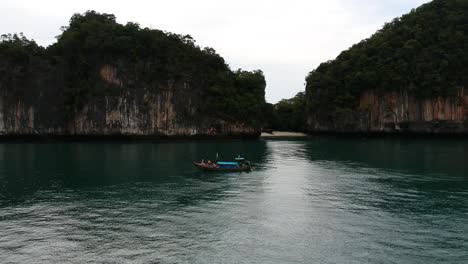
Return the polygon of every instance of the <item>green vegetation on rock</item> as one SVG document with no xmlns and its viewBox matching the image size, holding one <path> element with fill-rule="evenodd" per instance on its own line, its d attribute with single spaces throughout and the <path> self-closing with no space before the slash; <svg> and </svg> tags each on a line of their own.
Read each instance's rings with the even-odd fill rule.
<svg viewBox="0 0 468 264">
<path fill-rule="evenodd" d="M 366 39 L 343 52 L 334 60 L 322 64 L 307 76 L 306 97 L 309 114 L 313 114 L 323 119 L 332 120 L 337 119 L 342 114 L 357 110 L 359 106 L 359 95 L 366 90 L 372 90 L 380 94 L 394 91 L 399 92 L 403 91 L 421 97 L 447 96 L 456 94 L 457 88 L 468 86 L 468 0 L 434 0 L 387 24 L 370 38 Z"/>
<path fill-rule="evenodd" d="M 86 105 L 92 102 L 98 105 L 105 105 L 104 96 L 126 96 L 131 95 L 144 103 L 144 94 L 157 94 L 169 89 L 187 89 L 185 95 L 193 98 L 190 108 L 183 100 L 175 105 L 185 110 L 177 113 L 179 118 L 186 112 L 186 120 L 214 118 L 256 125 L 262 123 L 266 104 L 264 97 L 266 83 L 262 71 L 232 71 L 221 56 L 213 48 L 200 48 L 190 35 L 179 35 L 149 28 L 141 28 L 137 23 L 128 23 L 124 25 L 117 23 L 114 15 L 89 11 L 85 13 L 73 15 L 68 26 L 62 28 L 62 33 L 57 38 L 57 42 L 45 49 L 21 35 L 3 35 L 0 44 L 0 86 L 10 94 L 14 92 L 29 93 L 33 97 L 50 95 L 49 110 L 57 114 L 63 114 L 64 121 L 72 118 Z M 100 72 L 106 65 L 115 70 L 112 77 L 119 79 L 113 85 L 103 80 Z M 113 89 L 107 89 L 110 84 Z"/>
<path fill-rule="evenodd" d="M 284 99 L 279 102 L 275 104 L 270 106 L 269 127 L 271 129 L 275 131 L 289 131 L 300 132 L 305 131 L 306 127 L 305 128 L 306 121 L 305 96 L 305 92 L 300 92 L 292 98 L 288 99 Z"/>
</svg>

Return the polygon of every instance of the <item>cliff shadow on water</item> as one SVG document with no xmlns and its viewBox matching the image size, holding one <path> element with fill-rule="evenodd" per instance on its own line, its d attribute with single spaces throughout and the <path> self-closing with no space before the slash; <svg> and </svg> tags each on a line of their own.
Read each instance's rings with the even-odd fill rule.
<svg viewBox="0 0 468 264">
<path fill-rule="evenodd" d="M 221 177 L 216 173 L 205 173 L 197 170 L 191 165 L 192 160 L 208 159 L 215 160 L 218 152 L 220 160 L 231 160 L 238 155 L 244 155 L 255 164 L 263 164 L 268 155 L 268 150 L 265 141 L 222 140 L 186 141 L 171 142 L 152 142 L 138 143 L 134 142 L 92 143 L 44 143 L 0 144 L 0 197 L 1 203 L 24 202 L 39 192 L 46 194 L 55 192 L 75 194 L 96 190 L 107 190 L 112 192 L 114 186 L 117 193 L 122 192 L 122 186 L 129 188 L 138 188 L 145 186 L 158 189 L 168 185 L 181 186 L 206 183 L 207 188 L 200 188 L 208 193 L 200 193 L 199 197 L 206 197 L 229 187 L 226 177 Z M 142 194 L 149 196 L 176 195 L 183 200 L 184 192 L 160 194 L 154 192 Z M 130 189 L 128 195 L 132 195 Z"/>
<path fill-rule="evenodd" d="M 314 161 L 334 161 L 341 162 L 350 166 L 354 164 L 358 166 L 364 165 L 370 168 L 373 168 L 411 174 L 436 174 L 440 173 L 452 176 L 467 177 L 468 173 L 468 165 L 464 160 L 468 152 L 468 143 L 465 139 L 433 138 L 409 138 L 391 137 L 377 138 L 321 136 L 319 137 L 314 137 L 306 143 L 309 158 Z"/>
<path fill-rule="evenodd" d="M 465 140 L 437 139 L 375 138 L 316 137 L 304 143 L 305 153 L 311 164 L 310 170 L 315 176 L 307 180 L 317 186 L 309 191 L 310 195 L 316 197 L 317 193 L 328 192 L 341 197 L 343 201 L 355 206 L 357 212 L 371 208 L 377 212 L 385 212 L 404 217 L 410 217 L 416 214 L 423 214 L 429 211 L 436 215 L 445 215 L 458 208 L 464 207 L 466 194 L 468 190 L 468 166 L 466 159 L 468 152 L 468 144 Z"/>
</svg>

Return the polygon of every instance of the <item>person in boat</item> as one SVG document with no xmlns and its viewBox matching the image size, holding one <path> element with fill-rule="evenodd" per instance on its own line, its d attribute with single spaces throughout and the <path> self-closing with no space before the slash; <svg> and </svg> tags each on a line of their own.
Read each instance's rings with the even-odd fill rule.
<svg viewBox="0 0 468 264">
<path fill-rule="evenodd" d="M 206 163 L 208 167 L 214 168 L 218 168 L 218 165 L 210 160 L 208 160 L 208 163 Z"/>
</svg>

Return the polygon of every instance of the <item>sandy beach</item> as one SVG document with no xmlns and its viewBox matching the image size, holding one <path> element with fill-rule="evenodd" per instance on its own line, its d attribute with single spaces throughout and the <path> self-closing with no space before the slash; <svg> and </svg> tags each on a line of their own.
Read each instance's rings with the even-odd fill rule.
<svg viewBox="0 0 468 264">
<path fill-rule="evenodd" d="M 271 133 L 265 133 L 265 132 L 261 134 L 261 138 L 270 138 L 287 137 L 307 137 L 307 134 L 303 133 L 293 132 L 275 131 L 270 134 Z"/>
</svg>

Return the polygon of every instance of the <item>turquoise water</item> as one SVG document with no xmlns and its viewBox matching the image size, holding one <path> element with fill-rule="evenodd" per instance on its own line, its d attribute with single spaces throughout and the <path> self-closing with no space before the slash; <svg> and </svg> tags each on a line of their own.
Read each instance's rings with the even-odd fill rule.
<svg viewBox="0 0 468 264">
<path fill-rule="evenodd" d="M 349 139 L 313 138 L 308 140 L 286 140 L 117 143 L 60 143 L 0 144 L 0 263 L 297 263 L 468 263 L 468 142 L 464 140 L 406 139 Z M 217 151 L 225 159 L 243 154 L 255 164 L 253 172 L 224 174 L 199 172 L 191 166 L 191 160 L 214 157 Z"/>
</svg>

